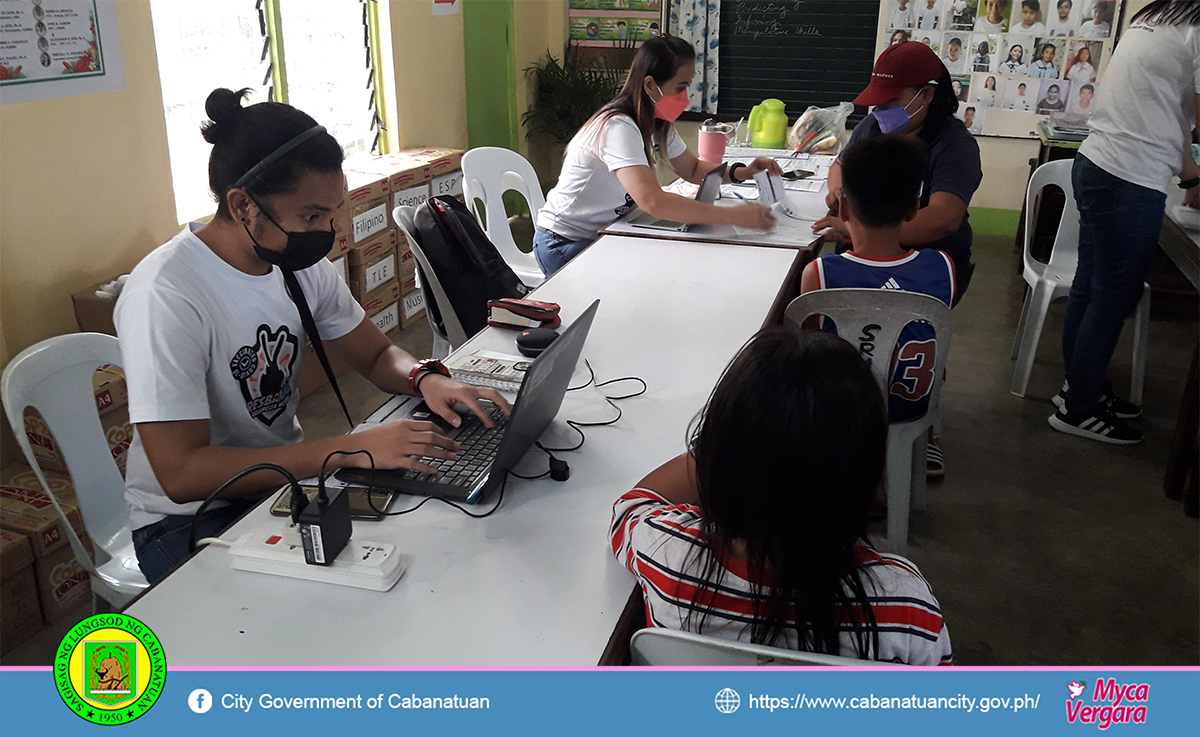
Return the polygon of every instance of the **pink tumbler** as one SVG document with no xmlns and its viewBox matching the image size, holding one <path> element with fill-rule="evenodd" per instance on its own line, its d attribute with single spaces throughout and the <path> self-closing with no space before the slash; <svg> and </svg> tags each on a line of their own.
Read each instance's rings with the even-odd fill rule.
<svg viewBox="0 0 1200 737">
<path fill-rule="evenodd" d="M 735 128 L 729 124 L 716 122 L 711 118 L 702 123 L 698 136 L 699 159 L 712 163 L 720 163 L 723 159 L 727 141 L 735 134 Z"/>
</svg>

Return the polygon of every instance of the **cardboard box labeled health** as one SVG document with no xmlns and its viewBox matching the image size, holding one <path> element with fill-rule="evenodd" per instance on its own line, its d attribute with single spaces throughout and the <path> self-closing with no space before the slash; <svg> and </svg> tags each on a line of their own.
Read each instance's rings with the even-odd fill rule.
<svg viewBox="0 0 1200 737">
<path fill-rule="evenodd" d="M 362 307 L 367 314 L 375 314 L 390 304 L 396 303 L 401 295 L 399 280 L 393 279 L 388 283 L 365 295 L 361 302 Z"/>
<path fill-rule="evenodd" d="M 390 337 L 396 334 L 400 328 L 400 316 L 399 303 L 394 301 L 389 304 L 382 306 L 373 313 L 368 313 L 368 316 L 379 330 Z"/>
</svg>

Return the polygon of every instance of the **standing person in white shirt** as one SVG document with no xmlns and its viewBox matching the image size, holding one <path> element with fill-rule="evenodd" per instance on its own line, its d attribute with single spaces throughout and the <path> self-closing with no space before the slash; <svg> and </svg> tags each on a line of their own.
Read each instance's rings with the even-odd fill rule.
<svg viewBox="0 0 1200 737">
<path fill-rule="evenodd" d="M 1025 75 L 1027 68 L 1023 61 L 1023 47 L 1019 44 L 1014 44 L 1009 47 L 1007 59 L 1002 63 L 997 71 L 1006 75 Z"/>
<path fill-rule="evenodd" d="M 1038 0 L 1023 0 L 1021 4 L 1021 22 L 1013 26 L 1011 32 L 1016 33 L 1035 35 L 1040 35 L 1045 33 L 1045 26 L 1040 20 L 1041 8 Z"/>
<path fill-rule="evenodd" d="M 1056 17 L 1047 25 L 1050 36 L 1071 37 L 1075 35 L 1077 24 L 1071 17 L 1073 6 L 1072 0 L 1058 0 L 1056 7 Z"/>
<path fill-rule="evenodd" d="M 1200 170 L 1190 152 L 1193 128 L 1200 126 L 1200 3 L 1195 0 L 1158 0 L 1135 14 L 1110 59 L 1103 88 L 1096 95 L 1089 133 L 1073 164 L 1072 186 L 1079 213 L 1079 258 L 1064 320 L 1063 349 L 1067 381 L 1054 401 L 1059 410 L 1048 419 L 1052 427 L 1061 432 L 1112 444 L 1131 444 L 1141 441 L 1143 433 L 1125 421 L 1141 414 L 1141 408 L 1116 396 L 1105 375 L 1126 318 L 1133 313 L 1143 294 L 1143 285 L 1158 244 L 1169 186 L 1185 189 L 1184 204 L 1200 207 Z M 1174 175 L 1183 181 L 1172 185 Z"/>
<path fill-rule="evenodd" d="M 485 397 L 507 413 L 508 403 L 494 391 L 462 386 L 436 361 L 418 361 L 395 345 L 365 316 L 327 256 L 334 241 L 332 219 L 344 203 L 343 151 L 335 139 L 306 114 L 290 106 L 271 102 L 242 107 L 244 93 L 219 88 L 208 96 L 203 136 L 212 145 L 208 181 L 219 206 L 210 223 L 192 223 L 134 268 L 113 313 L 125 363 L 133 435 L 125 484 L 134 544 L 142 571 L 152 584 L 188 555 L 189 532 L 201 503 L 233 476 L 255 464 L 275 463 L 301 478 L 316 475 L 328 456 L 330 468 L 370 465 L 364 456 L 331 456 L 332 452 L 370 451 L 377 467 L 437 472 L 414 457 L 452 459 L 458 446 L 430 422 L 398 422 L 328 440 L 305 442 L 297 417 L 299 379 L 307 341 L 320 342 L 383 391 L 423 396 L 429 407 L 455 426 L 462 422 L 452 407 L 461 402 L 492 424 L 477 402 Z M 280 487 L 281 477 L 258 472 L 229 487 L 227 498 L 244 501 Z M 197 524 L 200 537 L 217 535 L 246 508 L 236 504 L 215 508 Z"/>
<path fill-rule="evenodd" d="M 1004 0 L 986 0 L 987 15 L 977 18 L 975 25 L 975 31 L 979 32 L 994 33 L 999 33 L 1007 30 L 1008 21 L 1003 16 L 1003 11 L 1005 7 Z"/>
<path fill-rule="evenodd" d="M 1091 62 L 1091 48 L 1084 42 L 1073 58 L 1069 60 L 1064 75 L 1064 79 L 1078 83 L 1094 82 L 1096 78 L 1096 68 Z"/>
<path fill-rule="evenodd" d="M 1102 0 L 1097 0 L 1092 7 L 1091 17 L 1083 22 L 1080 27 L 1079 36 L 1083 38 L 1108 38 L 1111 34 L 1111 4 Z"/>
<path fill-rule="evenodd" d="M 909 29 L 917 27 L 916 18 L 916 13 L 912 5 L 912 0 L 896 0 L 897 6 L 892 9 L 889 18 L 889 22 L 887 30 L 902 29 Z"/>
<path fill-rule="evenodd" d="M 951 37 L 946 45 L 946 55 L 942 60 L 948 72 L 953 75 L 959 75 L 968 73 L 966 56 L 962 52 L 963 41 L 957 37 Z"/>
<path fill-rule="evenodd" d="M 568 144 L 557 186 L 548 194 L 546 205 L 538 214 L 533 244 L 535 257 L 546 276 L 553 274 L 596 239 L 599 229 L 628 212 L 635 204 L 655 217 L 688 223 L 709 224 L 731 224 L 769 232 L 776 222 L 769 207 L 753 203 L 726 208 L 665 192 L 658 183 L 654 165 L 667 162 L 676 174 L 689 182 L 700 183 L 706 173 L 722 162 L 701 162 L 689 150 L 672 125 L 689 104 L 687 91 L 695 72 L 694 51 L 690 43 L 675 36 L 654 36 L 642 44 L 634 58 L 629 74 L 620 93 L 585 123 Z M 773 158 L 758 157 L 748 164 L 733 163 L 722 178 L 725 183 L 741 183 L 762 170 L 783 173 Z"/>
<path fill-rule="evenodd" d="M 917 28 L 930 30 L 937 29 L 942 12 L 940 0 L 926 0 L 925 5 L 918 10 L 918 15 Z"/>
</svg>

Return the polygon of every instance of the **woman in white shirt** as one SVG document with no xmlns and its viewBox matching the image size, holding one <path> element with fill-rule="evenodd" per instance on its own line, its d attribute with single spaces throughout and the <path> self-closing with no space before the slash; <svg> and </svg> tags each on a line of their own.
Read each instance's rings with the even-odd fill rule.
<svg viewBox="0 0 1200 737">
<path fill-rule="evenodd" d="M 1079 49 L 1074 57 L 1069 60 L 1064 76 L 1067 80 L 1078 83 L 1094 82 L 1096 77 L 1096 69 L 1091 62 L 1091 49 L 1085 44 Z"/>
<path fill-rule="evenodd" d="M 996 106 L 997 98 L 997 92 L 996 87 L 997 81 L 995 76 L 988 76 L 985 81 L 984 86 L 981 90 L 976 90 L 976 101 L 981 103 L 986 107 Z"/>
<path fill-rule="evenodd" d="M 1190 151 L 1192 131 L 1200 121 L 1200 4 L 1192 0 L 1159 0 L 1136 14 L 1110 57 L 1105 83 L 1095 99 L 1088 138 L 1082 143 L 1073 164 L 1072 187 L 1079 214 L 1079 258 L 1064 319 L 1063 346 L 1067 382 L 1054 401 L 1059 409 L 1048 421 L 1057 431 L 1106 443 L 1128 445 L 1142 441 L 1142 432 L 1124 421 L 1141 415 L 1141 407 L 1116 397 L 1106 374 L 1124 323 L 1142 299 L 1144 281 L 1156 253 L 1169 189 L 1184 188 L 1184 205 L 1200 206 L 1200 170 Z"/>
<path fill-rule="evenodd" d="M 677 37 L 657 36 L 646 41 L 637 52 L 622 90 L 578 131 L 568 145 L 558 182 L 537 217 L 534 244 L 534 254 L 545 275 L 553 274 L 597 238 L 597 231 L 636 205 L 655 217 L 696 224 L 730 224 L 765 231 L 773 229 L 775 220 L 769 208 L 755 203 L 723 208 L 663 191 L 654 170 L 656 161 L 666 163 L 682 178 L 695 184 L 721 162 L 701 162 L 687 148 L 672 124 L 688 105 L 687 91 L 695 72 L 694 51 L 690 43 Z M 759 157 L 749 164 L 731 164 L 722 181 L 738 183 L 763 170 L 782 173 L 774 159 Z"/>
<path fill-rule="evenodd" d="M 997 71 L 1006 75 L 1023 75 L 1027 72 L 1027 67 L 1023 62 L 1023 47 L 1019 44 L 1013 44 L 1008 51 L 1008 58 L 1002 63 Z"/>
</svg>

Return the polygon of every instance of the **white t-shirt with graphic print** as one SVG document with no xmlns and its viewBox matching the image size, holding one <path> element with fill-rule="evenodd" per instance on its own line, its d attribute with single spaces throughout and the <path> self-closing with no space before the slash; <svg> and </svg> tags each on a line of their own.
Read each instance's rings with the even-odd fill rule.
<svg viewBox="0 0 1200 737">
<path fill-rule="evenodd" d="M 299 378 L 307 339 L 295 304 L 289 299 L 279 268 L 264 276 L 247 275 L 224 261 L 193 233 L 203 224 L 193 223 L 150 254 L 134 269 L 116 305 L 114 317 L 120 341 L 128 387 L 130 419 L 136 428 L 127 462 L 126 489 L 133 530 L 149 525 L 168 515 L 193 515 L 201 503 L 174 504 L 166 495 L 152 470 L 135 425 L 163 421 L 210 420 L 210 445 L 264 449 L 302 441 L 303 434 L 296 416 Z M 323 341 L 345 336 L 362 322 L 364 313 L 332 264 L 326 259 L 297 274 Z"/>
<path fill-rule="evenodd" d="M 595 239 L 600 229 L 626 213 L 635 205 L 615 173 L 619 169 L 631 166 L 649 166 L 642 136 L 637 124 L 627 115 L 619 114 L 610 118 L 601 126 L 594 121 L 578 132 L 569 144 L 557 184 L 547 197 L 546 205 L 538 214 L 536 226 L 573 240 Z M 677 158 L 688 149 L 673 127 L 665 147 L 668 159 Z"/>
</svg>

